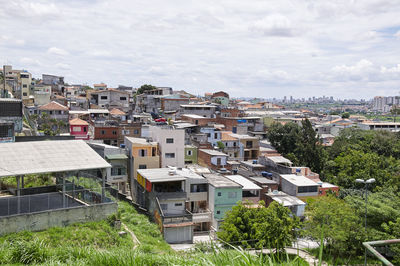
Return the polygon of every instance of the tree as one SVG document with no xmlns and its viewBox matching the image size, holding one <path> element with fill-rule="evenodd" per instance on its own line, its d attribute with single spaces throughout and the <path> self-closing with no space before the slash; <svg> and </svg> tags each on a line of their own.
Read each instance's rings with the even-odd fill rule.
<svg viewBox="0 0 400 266">
<path fill-rule="evenodd" d="M 363 228 L 361 219 L 356 214 L 355 210 L 343 200 L 337 198 L 333 196 L 323 196 L 311 201 L 307 205 L 305 215 L 306 215 L 305 226 L 305 235 L 313 239 L 318 241 L 322 238 L 325 246 L 324 251 L 329 253 L 335 258 L 346 256 L 350 256 L 362 253 L 362 242 L 364 238 Z"/>
<path fill-rule="evenodd" d="M 225 147 L 224 143 L 220 141 L 219 141 L 216 143 L 219 150 L 223 150 Z"/>
<path fill-rule="evenodd" d="M 298 164 L 310 167 L 312 171 L 320 172 L 323 168 L 325 161 L 325 153 L 318 137 L 309 120 L 304 119 L 301 126 L 294 123 L 288 123 L 284 125 L 276 123 L 272 124 L 268 131 L 267 136 L 272 145 L 276 148 L 278 152 L 287 157 L 295 163 Z"/>
<path fill-rule="evenodd" d="M 137 90 L 136 95 L 142 94 L 145 91 L 150 90 L 157 89 L 157 87 L 153 86 L 154 85 L 145 84 L 143 85 Z"/>
<path fill-rule="evenodd" d="M 350 113 L 348 112 L 344 112 L 345 113 L 342 113 L 341 117 L 343 118 L 341 119 L 346 119 L 350 118 Z"/>
<path fill-rule="evenodd" d="M 268 208 L 264 207 L 264 203 L 260 202 L 259 208 L 250 208 L 244 204 L 239 202 L 238 205 L 234 206 L 231 211 L 227 212 L 224 221 L 221 226 L 221 230 L 217 234 L 220 239 L 226 242 L 234 245 L 246 247 L 269 248 L 274 248 L 281 249 L 291 244 L 291 243 L 294 238 L 294 231 L 299 228 L 299 218 L 293 217 L 289 209 L 275 202 L 271 203 Z"/>
</svg>

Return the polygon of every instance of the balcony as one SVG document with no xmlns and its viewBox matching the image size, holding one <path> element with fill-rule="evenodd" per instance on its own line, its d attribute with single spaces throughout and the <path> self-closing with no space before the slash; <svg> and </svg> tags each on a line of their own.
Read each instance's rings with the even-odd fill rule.
<svg viewBox="0 0 400 266">
<path fill-rule="evenodd" d="M 192 215 L 192 219 L 193 223 L 211 222 L 212 220 L 212 215 L 211 211 L 207 210 L 203 210 L 197 213 L 191 213 Z"/>
<path fill-rule="evenodd" d="M 187 195 L 187 193 L 185 192 L 156 192 L 155 195 L 159 200 L 177 199 L 186 199 Z"/>
</svg>

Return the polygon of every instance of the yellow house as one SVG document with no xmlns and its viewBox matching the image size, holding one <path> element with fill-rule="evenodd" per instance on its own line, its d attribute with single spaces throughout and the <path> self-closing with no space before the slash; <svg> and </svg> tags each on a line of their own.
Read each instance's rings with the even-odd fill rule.
<svg viewBox="0 0 400 266">
<path fill-rule="evenodd" d="M 137 180 L 137 169 L 143 169 L 160 168 L 160 160 L 158 148 L 158 142 L 150 142 L 143 138 L 125 137 L 125 145 L 129 152 L 129 169 L 130 177 Z"/>
</svg>

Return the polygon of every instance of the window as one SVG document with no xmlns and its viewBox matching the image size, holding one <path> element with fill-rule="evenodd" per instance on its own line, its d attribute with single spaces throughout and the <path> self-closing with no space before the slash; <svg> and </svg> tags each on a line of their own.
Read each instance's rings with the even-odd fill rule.
<svg viewBox="0 0 400 266">
<path fill-rule="evenodd" d="M 143 165 L 139 165 L 139 169 L 147 169 L 147 165 L 145 165 L 141 164 Z"/>
<path fill-rule="evenodd" d="M 122 134 L 125 135 L 129 135 L 130 133 L 130 131 L 128 130 L 122 130 Z"/>
<path fill-rule="evenodd" d="M 156 147 L 152 147 L 152 155 L 153 157 L 157 155 L 156 151 Z"/>
<path fill-rule="evenodd" d="M 117 131 L 113 130 L 112 133 L 113 135 L 117 135 Z"/>
<path fill-rule="evenodd" d="M 223 194 L 220 192 L 218 192 L 217 195 L 220 196 Z"/>
<path fill-rule="evenodd" d="M 134 129 L 134 134 L 137 135 L 139 134 L 139 130 L 138 129 Z"/>
<path fill-rule="evenodd" d="M 49 111 L 49 114 L 52 115 L 53 113 L 53 111 Z"/>
<path fill-rule="evenodd" d="M 160 204 L 161 209 L 163 210 L 167 210 L 168 208 L 168 204 Z"/>
<path fill-rule="evenodd" d="M 236 147 L 236 142 L 233 142 L 233 146 Z"/>
<path fill-rule="evenodd" d="M 218 166 L 221 165 L 221 158 L 217 158 L 217 164 Z"/>
<path fill-rule="evenodd" d="M 85 127 L 87 126 L 83 127 L 83 131 L 86 132 L 87 132 L 87 127 Z"/>
<path fill-rule="evenodd" d="M 308 193 L 317 192 L 318 190 L 318 186 L 301 186 L 303 187 L 298 187 L 298 193 Z"/>
<path fill-rule="evenodd" d="M 77 126 L 73 126 L 75 127 L 72 127 L 72 131 L 75 132 L 81 132 L 81 127 Z"/>
<path fill-rule="evenodd" d="M 108 98 L 108 96 L 101 96 L 101 100 L 107 100 Z"/>
<path fill-rule="evenodd" d="M 23 84 L 23 88 L 27 88 L 27 85 L 25 84 Z"/>
<path fill-rule="evenodd" d="M 248 148 L 252 148 L 253 146 L 253 142 L 251 141 L 246 141 L 246 147 Z"/>
<path fill-rule="evenodd" d="M 165 153 L 165 158 L 175 158 L 175 153 Z"/>
<path fill-rule="evenodd" d="M 117 167 L 112 167 L 111 170 L 111 175 L 115 176 L 118 175 L 125 175 L 126 173 L 126 169 L 123 167 L 115 166 Z"/>
<path fill-rule="evenodd" d="M 187 156 L 192 156 L 192 150 L 187 150 Z"/>
<path fill-rule="evenodd" d="M 197 126 L 199 121 L 197 119 L 196 121 L 195 119 L 195 123 Z"/>
<path fill-rule="evenodd" d="M 211 134 L 209 133 L 207 133 L 207 137 L 210 138 L 211 136 Z"/>
<path fill-rule="evenodd" d="M 139 152 L 139 157 L 143 157 L 147 156 L 147 150 L 143 149 L 140 149 Z"/>
<path fill-rule="evenodd" d="M 237 192 L 229 192 L 228 194 L 228 198 L 237 198 Z"/>
<path fill-rule="evenodd" d="M 61 115 L 62 113 L 62 111 L 58 111 L 58 114 Z"/>
<path fill-rule="evenodd" d="M 220 211 L 219 210 L 215 213 L 220 214 Z"/>
<path fill-rule="evenodd" d="M 105 130 L 101 130 L 101 135 L 105 135 Z"/>
<path fill-rule="evenodd" d="M 214 133 L 214 139 L 218 139 L 218 133 Z"/>
<path fill-rule="evenodd" d="M 121 102 L 122 101 L 124 101 L 128 98 L 124 97 L 120 97 Z"/>
<path fill-rule="evenodd" d="M 166 141 L 166 143 L 174 143 L 174 139 L 172 138 L 167 138 Z"/>
<path fill-rule="evenodd" d="M 191 184 L 190 188 L 190 192 L 192 193 L 203 192 L 207 192 L 208 190 L 208 184 Z"/>
<path fill-rule="evenodd" d="M 175 203 L 175 206 L 182 206 L 184 204 L 180 203 Z"/>
<path fill-rule="evenodd" d="M 27 96 L 27 93 L 25 92 L 24 91 L 23 96 Z"/>
</svg>

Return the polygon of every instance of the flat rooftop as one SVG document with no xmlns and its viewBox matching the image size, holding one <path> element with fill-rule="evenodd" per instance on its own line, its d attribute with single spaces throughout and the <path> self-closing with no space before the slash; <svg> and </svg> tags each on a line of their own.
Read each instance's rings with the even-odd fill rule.
<svg viewBox="0 0 400 266">
<path fill-rule="evenodd" d="M 306 177 L 301 175 L 290 174 L 288 175 L 280 175 L 282 178 L 291 183 L 297 186 L 317 186 L 319 185 L 315 182 Z"/>
<path fill-rule="evenodd" d="M 208 181 L 211 185 L 217 188 L 227 188 L 232 187 L 237 188 L 241 188 L 242 186 L 223 176 L 215 174 L 203 174 L 203 175 Z"/>
<path fill-rule="evenodd" d="M 225 177 L 241 185 L 243 190 L 260 190 L 263 189 L 248 179 L 240 175 L 226 175 Z"/>
<path fill-rule="evenodd" d="M 267 193 L 265 194 L 273 199 L 273 200 L 286 207 L 293 206 L 301 205 L 305 205 L 307 203 L 305 203 L 296 197 L 292 196 L 289 195 L 281 191 L 275 191 L 273 192 Z"/>
<path fill-rule="evenodd" d="M 147 145 L 156 145 L 159 143 L 155 142 L 150 142 L 146 140 L 148 139 L 143 138 L 127 137 L 125 137 L 127 140 L 134 144 Z"/>
<path fill-rule="evenodd" d="M 251 176 L 247 178 L 262 185 L 277 185 L 278 183 L 276 181 L 268 179 L 268 178 L 260 176 Z"/>
<path fill-rule="evenodd" d="M 82 140 L 59 140 L 55 141 L 36 141 L 26 142 L 4 143 L 0 144 L 0 177 L 56 172 L 109 168 L 112 166 L 108 163 L 87 144 Z"/>
<path fill-rule="evenodd" d="M 210 155 L 215 156 L 228 156 L 228 155 L 222 152 L 210 149 L 199 149 L 199 151 L 201 151 Z"/>
<path fill-rule="evenodd" d="M 169 168 L 156 168 L 152 169 L 140 169 L 136 171 L 143 177 L 152 183 L 168 182 L 175 181 L 183 181 L 187 178 L 183 176 L 178 173 L 178 172 L 173 170 Z M 170 173 L 174 172 L 174 174 Z"/>
<path fill-rule="evenodd" d="M 207 118 L 199 115 L 193 114 L 184 114 L 181 116 L 184 116 L 195 119 L 205 119 Z"/>
</svg>

